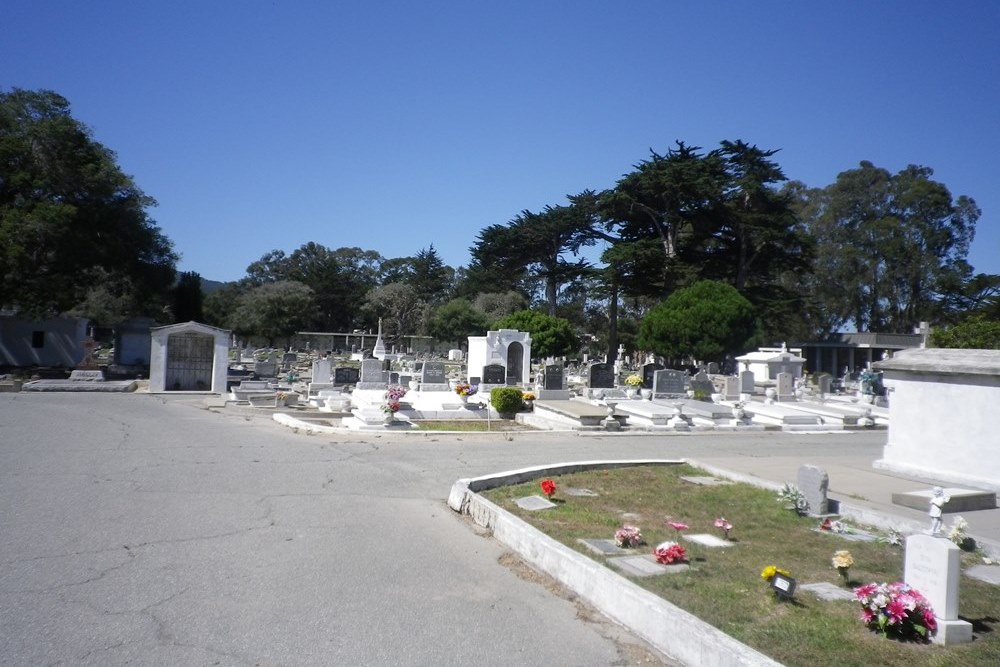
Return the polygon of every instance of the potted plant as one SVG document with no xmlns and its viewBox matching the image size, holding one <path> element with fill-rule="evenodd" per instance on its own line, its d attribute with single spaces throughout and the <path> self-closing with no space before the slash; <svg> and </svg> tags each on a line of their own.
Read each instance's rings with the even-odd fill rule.
<svg viewBox="0 0 1000 667">
<path fill-rule="evenodd" d="M 623 380 L 626 386 L 625 392 L 629 399 L 633 398 L 641 387 L 643 383 L 642 377 L 637 374 L 631 374 Z"/>
</svg>

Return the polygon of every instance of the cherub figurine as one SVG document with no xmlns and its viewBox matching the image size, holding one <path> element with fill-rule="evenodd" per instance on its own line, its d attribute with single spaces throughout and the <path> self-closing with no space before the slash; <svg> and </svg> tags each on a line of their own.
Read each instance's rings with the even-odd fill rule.
<svg viewBox="0 0 1000 667">
<path fill-rule="evenodd" d="M 933 487 L 933 493 L 929 503 L 929 515 L 931 518 L 931 525 L 930 534 L 933 536 L 939 535 L 942 527 L 942 520 L 943 506 L 950 500 L 950 496 L 946 496 L 943 489 L 939 486 Z"/>
</svg>

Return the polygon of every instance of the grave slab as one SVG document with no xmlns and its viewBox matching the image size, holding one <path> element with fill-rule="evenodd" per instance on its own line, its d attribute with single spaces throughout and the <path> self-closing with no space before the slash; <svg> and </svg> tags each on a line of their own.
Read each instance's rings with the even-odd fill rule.
<svg viewBox="0 0 1000 667">
<path fill-rule="evenodd" d="M 537 511 L 556 507 L 557 505 L 540 496 L 535 495 L 516 499 L 516 504 L 523 509 L 531 511 Z"/>
<path fill-rule="evenodd" d="M 944 495 L 950 498 L 942 507 L 942 512 L 947 513 L 964 512 L 996 508 L 996 493 L 974 489 L 956 488 L 944 488 Z M 892 503 L 919 510 L 927 511 L 929 507 L 929 502 L 933 494 L 933 488 L 928 488 L 908 492 L 892 494 Z"/>
<path fill-rule="evenodd" d="M 878 536 L 863 531 L 841 532 L 830 530 L 823 530 L 815 527 L 814 532 L 840 537 L 849 541 L 860 542 L 874 542 L 878 540 Z"/>
<path fill-rule="evenodd" d="M 703 546 L 714 548 L 718 548 L 734 546 L 735 543 L 711 534 L 683 534 L 682 539 L 699 544 Z"/>
<path fill-rule="evenodd" d="M 1000 585 L 1000 566 L 995 565 L 977 564 L 965 570 L 966 575 L 975 579 L 996 585 Z"/>
<path fill-rule="evenodd" d="M 822 600 L 829 601 L 856 601 L 857 599 L 852 590 L 827 582 L 819 582 L 800 585 L 797 587 L 801 590 L 806 590 L 811 592 L 817 597 Z"/>
<path fill-rule="evenodd" d="M 656 562 L 655 557 L 651 555 L 644 555 L 640 556 L 626 556 L 609 558 L 608 563 L 631 576 L 644 577 L 670 573 L 680 573 L 690 568 L 687 564 L 665 565 Z"/>
<path fill-rule="evenodd" d="M 607 539 L 578 539 L 577 541 L 585 546 L 593 552 L 599 555 L 606 556 L 616 556 L 629 553 L 629 550 L 617 546 L 613 540 Z"/>
<path fill-rule="evenodd" d="M 572 487 L 563 488 L 563 492 L 567 495 L 579 497 L 597 497 L 599 494 L 589 489 Z"/>
</svg>

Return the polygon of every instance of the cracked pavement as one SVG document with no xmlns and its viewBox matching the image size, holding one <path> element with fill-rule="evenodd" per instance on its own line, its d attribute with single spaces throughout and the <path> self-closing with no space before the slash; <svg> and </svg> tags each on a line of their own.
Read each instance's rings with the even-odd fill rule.
<svg viewBox="0 0 1000 667">
<path fill-rule="evenodd" d="M 575 434 L 393 435 L 295 433 L 268 419 L 203 409 L 200 397 L 103 394 L 0 394 L 0 663 L 51 665 L 470 665 L 628 665 L 648 661 L 652 656 L 631 650 L 629 639 L 580 613 L 571 597 L 555 595 L 502 564 L 504 549 L 447 508 L 445 500 L 453 480 L 548 462 L 602 458 L 731 456 L 742 448 L 763 455 L 771 448 L 792 446 L 771 435 L 741 438 L 583 437 Z M 864 436 L 845 441 L 845 447 L 881 448 L 880 438 Z"/>
</svg>

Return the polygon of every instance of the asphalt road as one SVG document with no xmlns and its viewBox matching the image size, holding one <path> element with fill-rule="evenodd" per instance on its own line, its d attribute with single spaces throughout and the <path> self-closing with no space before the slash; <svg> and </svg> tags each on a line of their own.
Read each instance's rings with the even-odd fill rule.
<svg viewBox="0 0 1000 667">
<path fill-rule="evenodd" d="M 382 436 L 352 433 L 307 436 L 261 418 L 204 409 L 200 398 L 138 394 L 19 394 L 0 395 L 0 663 L 22 665 L 631 665 L 655 659 L 627 635 L 513 563 L 500 546 L 446 507 L 445 500 L 454 479 L 545 463 L 604 458 L 692 457 L 704 460 L 817 454 L 878 457 L 885 433 L 862 433 L 840 440 L 834 449 L 822 438 L 774 433 L 638 437 L 540 433 Z"/>
</svg>

